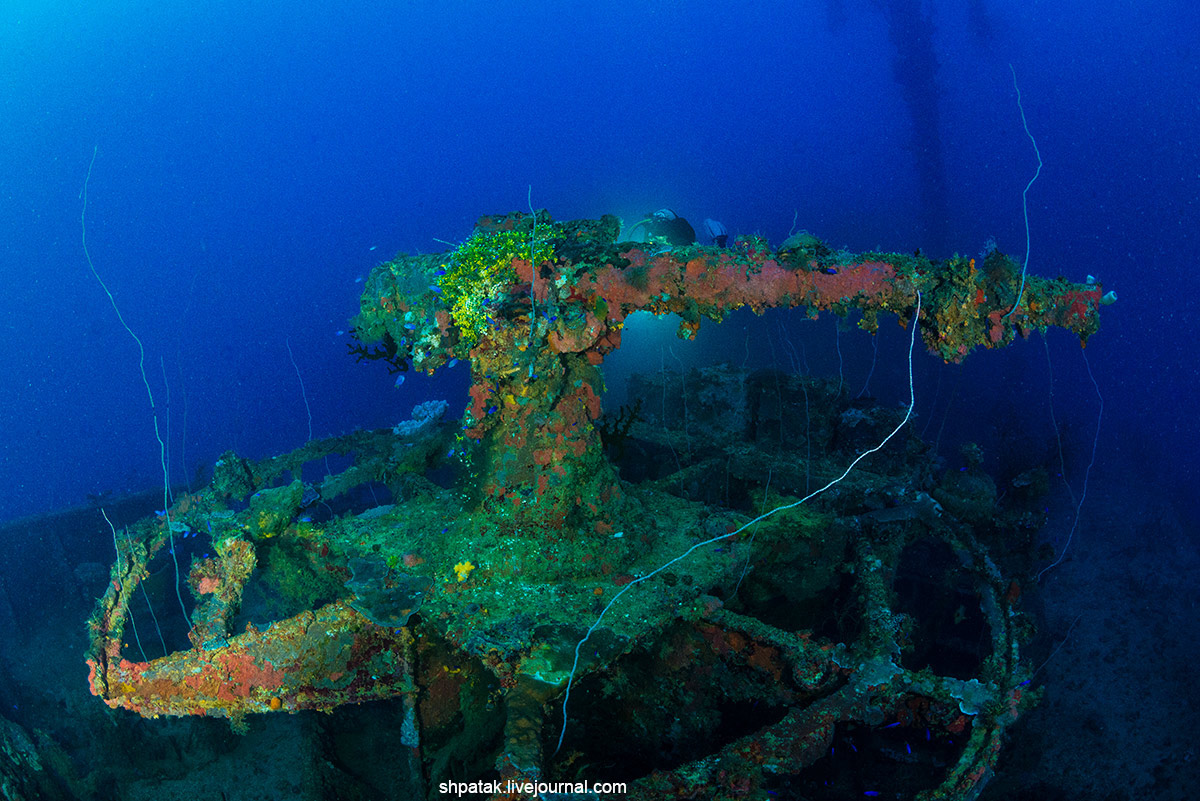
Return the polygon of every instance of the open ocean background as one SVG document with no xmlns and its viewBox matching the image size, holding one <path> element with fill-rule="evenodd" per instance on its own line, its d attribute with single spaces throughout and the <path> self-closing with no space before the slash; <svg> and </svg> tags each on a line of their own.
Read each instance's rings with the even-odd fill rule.
<svg viewBox="0 0 1200 801">
<path fill-rule="evenodd" d="M 977 253 L 989 237 L 1018 258 L 1025 249 L 1020 195 L 1037 164 L 1020 122 L 1009 64 L 1016 70 L 1029 123 L 1046 164 L 1029 197 L 1032 273 L 1076 279 L 1091 273 L 1120 294 L 1088 352 L 1108 405 L 1097 460 L 1155 477 L 1187 496 L 1195 483 L 1200 389 L 1189 322 L 1200 291 L 1196 236 L 1200 229 L 1200 7 L 1184 2 L 937 2 L 923 13 L 918 2 L 600 3 L 54 3 L 8 0 L 0 11 L 0 275 L 4 288 L 0 321 L 0 517 L 9 518 L 83 502 L 89 494 L 147 489 L 162 480 L 138 353 L 88 269 L 81 247 L 81 190 L 95 149 L 86 222 L 93 261 L 146 350 L 146 370 L 158 402 L 170 404 L 173 481 L 182 481 L 230 447 L 251 458 L 291 450 L 307 438 L 306 415 L 288 341 L 308 391 L 315 436 L 394 423 L 428 395 L 463 402 L 464 376 L 409 381 L 397 392 L 384 371 L 347 357 L 345 332 L 368 269 L 397 252 L 438 252 L 465 238 L 479 214 L 526 209 L 528 196 L 559 220 L 614 212 L 629 221 L 665 205 L 698 224 L 711 216 L 736 233 L 762 233 L 778 244 L 796 223 L 839 247 Z M 1038 429 L 1046 423 L 1046 354 L 1033 343 L 967 359 L 957 412 L 980 429 L 1002 413 Z M 1095 397 L 1070 334 L 1051 332 L 1059 413 L 1082 441 L 1094 426 Z M 867 334 L 845 336 L 846 373 L 865 377 L 872 348 Z M 930 414 L 939 365 L 923 358 L 917 410 Z M 814 372 L 830 366 L 831 322 L 811 333 Z M 932 181 L 943 204 L 927 205 Z"/>
<path fill-rule="evenodd" d="M 370 267 L 398 252 L 440 252 L 467 237 L 478 215 L 544 207 L 558 220 L 613 213 L 630 222 L 659 207 L 724 222 L 732 234 L 761 234 L 777 245 L 794 229 L 807 229 L 837 248 L 979 254 L 990 238 L 1019 260 L 1026 250 L 1021 194 L 1038 164 L 1018 108 L 1011 64 L 1044 166 L 1028 194 L 1029 272 L 1081 281 L 1091 273 L 1119 296 L 1085 351 L 1063 330 L 949 365 L 924 353 L 916 358 L 916 422 L 952 464 L 960 442 L 980 441 L 995 473 L 1056 461 L 1053 418 L 1061 429 L 1067 480 L 1079 495 L 1094 452 L 1087 493 L 1058 596 L 1044 599 L 1066 664 L 1085 672 L 1097 657 L 1085 645 L 1111 613 L 1123 592 L 1195 623 L 1196 573 L 1165 579 L 1167 568 L 1196 562 L 1200 378 L 1193 325 L 1200 302 L 1200 5 L 1186 0 L 829 0 L 825 2 L 339 2 L 61 2 L 4 0 L 0 12 L 0 522 L 162 486 L 162 466 L 137 350 L 83 256 L 83 186 L 87 177 L 86 240 L 95 267 L 145 351 L 144 370 L 164 422 L 172 483 L 198 485 L 227 448 L 254 459 L 296 448 L 312 437 L 393 425 L 430 397 L 465 406 L 466 364 L 432 377 L 411 373 L 399 388 L 380 364 L 358 364 L 347 352 L 349 322 Z M 877 339 L 829 319 L 762 321 L 745 314 L 703 329 L 700 346 L 662 337 L 674 326 L 632 325 L 608 380 L 618 400 L 626 371 L 659 368 L 663 348 L 688 365 L 722 358 L 771 365 L 770 338 L 785 329 L 807 356 L 807 370 L 862 386 L 877 355 L 870 390 L 889 400 L 905 398 L 905 335 L 890 318 Z M 1197 693 L 1146 668 L 1125 678 L 1124 693 L 1162 691 L 1163 709 L 1196 707 Z M 1045 539 L 1060 550 L 1076 510 L 1058 498 Z M 1184 666 L 1197 656 L 1194 636 L 1172 627 L 1162 637 Z M 1197 765 L 1176 746 L 1141 741 L 1157 759 L 1174 747 L 1181 771 Z M 1086 590 L 1097 618 L 1060 606 Z M 1080 570 L 1103 546 L 1113 559 Z M 0 545 L 14 555 L 35 544 L 10 540 Z M 1141 649 L 1121 636 L 1112 649 Z"/>
</svg>

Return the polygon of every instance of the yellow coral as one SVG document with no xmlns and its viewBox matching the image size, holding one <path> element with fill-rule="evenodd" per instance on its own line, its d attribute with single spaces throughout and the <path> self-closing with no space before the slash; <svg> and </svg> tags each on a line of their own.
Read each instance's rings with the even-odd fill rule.
<svg viewBox="0 0 1200 801">
<path fill-rule="evenodd" d="M 468 560 L 468 561 L 459 562 L 453 568 L 459 582 L 465 581 L 476 566 Z"/>
<path fill-rule="evenodd" d="M 486 233 L 478 230 L 451 254 L 449 260 L 441 266 L 444 273 L 437 280 L 437 287 L 449 309 L 451 317 L 459 328 L 462 339 L 468 347 L 473 347 L 481 334 L 492 328 L 491 309 L 517 283 L 518 277 L 513 260 L 525 260 L 537 265 L 551 257 L 554 251 L 549 243 L 533 241 L 529 235 L 521 231 L 510 230 Z"/>
</svg>

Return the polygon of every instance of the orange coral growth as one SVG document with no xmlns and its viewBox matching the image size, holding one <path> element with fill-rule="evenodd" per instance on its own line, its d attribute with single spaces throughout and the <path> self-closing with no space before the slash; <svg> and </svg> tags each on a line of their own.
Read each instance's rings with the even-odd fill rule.
<svg viewBox="0 0 1200 801">
<path fill-rule="evenodd" d="M 773 647 L 755 643 L 747 659 L 749 665 L 763 672 L 771 674 L 776 682 L 781 681 L 782 671 L 778 650 Z"/>
<path fill-rule="evenodd" d="M 248 697 L 254 689 L 277 689 L 284 684 L 285 674 L 263 659 L 263 665 L 259 665 L 259 660 L 249 654 L 223 653 L 217 655 L 214 662 L 226 672 L 225 680 L 231 693 L 243 697 Z"/>
</svg>

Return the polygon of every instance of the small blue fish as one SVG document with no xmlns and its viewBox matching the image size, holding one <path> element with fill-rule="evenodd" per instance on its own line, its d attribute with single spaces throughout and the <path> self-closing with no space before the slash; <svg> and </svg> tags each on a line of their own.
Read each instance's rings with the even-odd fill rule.
<svg viewBox="0 0 1200 801">
<path fill-rule="evenodd" d="M 405 323 L 404 328 L 411 331 L 416 330 L 416 326 L 414 324 L 410 323 Z"/>
<path fill-rule="evenodd" d="M 457 358 L 453 358 L 448 362 L 448 367 L 452 368 L 458 364 L 458 360 Z"/>
<path fill-rule="evenodd" d="M 442 294 L 442 288 L 436 285 L 429 285 L 429 290 L 437 294 Z"/>
<path fill-rule="evenodd" d="M 342 336 L 346 333 L 345 332 L 344 330 L 338 330 L 335 332 L 336 336 Z"/>
<path fill-rule="evenodd" d="M 397 389 L 404 383 L 405 379 L 405 375 L 401 374 L 396 378 L 394 385 Z"/>
<path fill-rule="evenodd" d="M 363 277 L 359 276 L 355 278 L 355 283 L 362 283 L 363 281 Z"/>
</svg>

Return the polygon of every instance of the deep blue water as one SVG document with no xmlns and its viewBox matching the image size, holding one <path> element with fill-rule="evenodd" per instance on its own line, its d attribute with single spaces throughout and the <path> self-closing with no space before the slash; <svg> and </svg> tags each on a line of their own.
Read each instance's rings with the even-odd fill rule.
<svg viewBox="0 0 1200 801">
<path fill-rule="evenodd" d="M 306 438 L 306 417 L 287 341 L 305 378 L 316 436 L 393 421 L 423 397 L 461 392 L 465 378 L 413 379 L 397 393 L 384 373 L 353 363 L 339 334 L 356 307 L 359 276 L 395 251 L 433 251 L 464 238 L 481 213 L 527 208 L 527 196 L 561 220 L 612 212 L 630 219 L 660 205 L 780 241 L 795 224 L 848 248 L 978 252 L 989 236 L 1018 257 L 1025 251 L 1020 192 L 1037 165 L 1018 113 L 1009 64 L 1017 71 L 1027 117 L 1046 164 L 1029 197 L 1032 272 L 1080 279 L 1091 272 L 1120 294 L 1088 352 L 1108 405 L 1098 456 L 1188 487 L 1196 481 L 1194 416 L 1200 397 L 1187 318 L 1200 285 L 1194 257 L 1200 163 L 1196 145 L 1199 17 L 1192 3 L 937 3 L 915 20 L 906 3 L 871 3 L 407 4 L 202 4 L 107 3 L 100 7 L 14 1 L 0 11 L 3 113 L 0 117 L 0 271 L 5 287 L 0 332 L 0 517 L 9 518 L 80 502 L 87 494 L 152 487 L 161 472 L 136 350 L 87 268 L 81 246 L 81 190 L 94 151 L 86 224 L 91 256 L 129 324 L 145 344 L 147 375 L 160 405 L 170 391 L 172 466 L 176 482 L 229 447 L 254 456 L 291 449 Z M 1040 346 L 974 355 L 965 369 L 984 383 L 960 392 L 988 404 L 1025 403 L 1021 384 L 1042 382 Z M 1077 348 L 1066 335 L 1052 338 L 1062 415 L 1083 431 L 1094 415 Z M 847 370 L 863 369 L 871 343 L 861 334 L 846 343 Z M 937 368 L 925 358 L 923 384 Z"/>
<path fill-rule="evenodd" d="M 172 481 L 184 482 L 228 448 L 255 458 L 296 448 L 307 439 L 306 398 L 316 437 L 396 423 L 427 397 L 465 404 L 466 368 L 432 378 L 411 374 L 400 389 L 379 365 L 359 365 L 346 353 L 348 321 L 369 268 L 398 251 L 431 252 L 466 238 L 479 214 L 545 207 L 557 220 L 616 213 L 628 220 L 665 205 L 694 221 L 718 218 L 735 234 L 760 233 L 778 244 L 795 225 L 847 249 L 979 253 L 990 238 L 1019 259 L 1026 249 L 1021 193 L 1038 163 L 1019 114 L 1011 64 L 1045 168 L 1029 191 L 1030 273 L 1081 280 L 1090 273 L 1119 294 L 1085 353 L 1106 405 L 1094 458 L 1108 472 L 1156 483 L 1194 536 L 1200 386 L 1192 321 L 1200 294 L 1200 6 L 1183 0 L 1044 0 L 756 2 L 536 2 L 59 3 L 6 0 L 0 12 L 0 521 L 84 503 L 89 495 L 161 487 L 161 466 L 137 349 L 85 261 L 82 239 L 125 320 L 145 346 L 144 368 L 170 443 Z M 1091 453 L 1099 406 L 1076 339 L 1055 331 L 1002 352 L 977 352 L 959 369 L 922 353 L 916 365 L 918 426 L 951 442 L 980 439 L 994 464 L 1050 442 L 1049 392 L 1065 439 L 1069 478 L 1078 488 Z M 835 375 L 862 384 L 872 361 L 870 336 L 796 318 L 788 324 L 816 374 Z M 886 397 L 905 398 L 902 333 L 886 324 L 871 388 Z M 780 323 L 737 318 L 711 340 L 737 360 L 748 330 L 781 331 Z M 658 369 L 661 347 L 630 339 Z"/>
<path fill-rule="evenodd" d="M 659 205 L 781 241 L 793 222 L 847 248 L 977 252 L 989 236 L 1018 256 L 1025 248 L 1020 196 L 1037 162 L 1021 127 L 1009 65 L 1015 67 L 1045 168 L 1030 193 L 1031 270 L 1039 274 L 1096 275 L 1121 296 L 1088 352 L 1110 403 L 1099 458 L 1138 458 L 1137 467 L 1189 485 L 1196 478 L 1192 414 L 1200 398 L 1185 320 L 1200 284 L 1192 253 L 1199 212 L 1197 11 L 1187 3 L 981 3 L 986 31 L 956 3 L 935 3 L 925 20 L 907 21 L 903 2 L 887 13 L 871 3 L 633 4 L 345 4 L 332 11 L 309 5 L 109 3 L 100 8 L 15 1 L 4 5 L 0 44 L 5 80 L 0 156 L 4 313 L 0 344 L 0 427 L 5 432 L 0 515 L 11 517 L 79 502 L 88 493 L 153 486 L 161 469 L 134 346 L 82 259 L 79 194 L 95 148 L 87 214 L 88 239 L 96 266 L 146 349 L 146 371 L 161 404 L 170 384 L 173 457 L 177 481 L 230 446 L 253 456 L 290 449 L 307 436 L 302 398 L 285 346 L 289 339 L 306 382 L 316 435 L 387 423 L 427 394 L 448 394 L 447 379 L 412 380 L 398 393 L 384 375 L 347 359 L 342 331 L 356 307 L 357 278 L 392 252 L 440 250 L 466 236 L 477 214 L 526 208 L 527 195 L 559 219 L 613 212 L 630 218 Z M 1056 339 L 1063 415 L 1091 416 L 1074 344 Z M 929 210 L 923 180 L 937 180 L 945 205 Z M 917 129 L 937 132 L 939 152 L 913 140 Z M 993 396 L 1007 387 L 987 385 L 964 394 Z M 984 354 L 991 366 L 1024 358 Z"/>
</svg>

